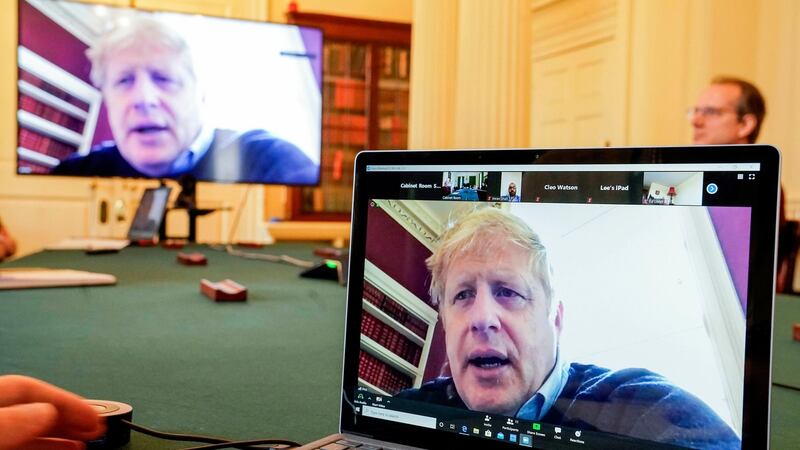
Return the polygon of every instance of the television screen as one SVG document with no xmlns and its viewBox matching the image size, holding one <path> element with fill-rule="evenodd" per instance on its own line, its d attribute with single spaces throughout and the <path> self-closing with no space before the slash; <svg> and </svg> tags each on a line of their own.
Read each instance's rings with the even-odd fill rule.
<svg viewBox="0 0 800 450">
<path fill-rule="evenodd" d="M 110 7 L 55 0 L 19 0 L 17 174 L 152 178 L 179 178 L 188 174 L 201 181 L 310 185 L 318 184 L 321 141 L 322 32 L 317 29 L 289 25 Z"/>
</svg>

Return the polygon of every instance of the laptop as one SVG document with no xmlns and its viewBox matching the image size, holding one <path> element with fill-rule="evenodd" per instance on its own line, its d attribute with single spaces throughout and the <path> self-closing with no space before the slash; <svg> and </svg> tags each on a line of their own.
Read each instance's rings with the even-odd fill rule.
<svg viewBox="0 0 800 450">
<path fill-rule="evenodd" d="M 166 186 L 161 186 L 156 188 L 148 188 L 144 191 L 137 209 L 128 231 L 127 238 L 130 241 L 151 241 L 158 238 L 160 229 L 165 216 L 171 188 Z"/>
<path fill-rule="evenodd" d="M 776 148 L 759 145 L 721 147 L 400 151 L 362 152 L 356 160 L 339 433 L 309 444 L 302 449 L 515 448 L 562 449 L 678 448 L 763 449 L 769 447 L 772 321 L 780 157 Z"/>
</svg>

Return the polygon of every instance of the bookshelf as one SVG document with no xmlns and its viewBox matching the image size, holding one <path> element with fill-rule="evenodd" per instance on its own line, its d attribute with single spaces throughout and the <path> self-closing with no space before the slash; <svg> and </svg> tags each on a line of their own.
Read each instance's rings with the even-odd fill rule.
<svg viewBox="0 0 800 450">
<path fill-rule="evenodd" d="M 323 220 L 346 221 L 350 219 L 355 154 L 364 149 L 407 149 L 411 24 L 370 20 L 311 13 L 289 12 L 286 19 L 289 23 L 316 27 L 323 30 L 325 41 L 323 51 L 323 128 L 322 133 L 321 184 L 314 188 L 293 188 L 290 197 L 290 220 Z"/>
<path fill-rule="evenodd" d="M 20 163 L 19 171 L 30 173 L 48 173 L 64 159 L 74 153 L 85 154 L 89 152 L 101 104 L 101 95 L 98 90 L 68 72 L 25 47 L 20 47 L 18 51 L 19 77 L 17 82 L 19 90 L 19 103 L 17 113 L 19 128 L 17 152 Z"/>
<path fill-rule="evenodd" d="M 361 326 L 361 350 L 359 364 L 359 385 L 379 394 L 392 395 L 404 389 L 421 385 L 438 315 L 434 309 L 370 262 L 366 260 L 364 287 L 362 297 L 363 307 Z"/>
</svg>

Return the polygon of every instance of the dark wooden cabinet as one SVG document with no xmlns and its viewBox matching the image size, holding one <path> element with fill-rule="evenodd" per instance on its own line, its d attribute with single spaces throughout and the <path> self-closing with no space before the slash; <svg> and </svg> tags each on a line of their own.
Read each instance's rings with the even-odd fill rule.
<svg viewBox="0 0 800 450">
<path fill-rule="evenodd" d="M 323 69 L 323 90 L 321 184 L 313 188 L 292 188 L 290 214 L 291 220 L 311 220 L 346 221 L 350 219 L 353 178 L 353 167 L 355 156 L 360 150 L 407 149 L 411 24 L 370 20 L 311 13 L 289 12 L 286 19 L 290 23 L 321 28 L 324 34 Z"/>
</svg>

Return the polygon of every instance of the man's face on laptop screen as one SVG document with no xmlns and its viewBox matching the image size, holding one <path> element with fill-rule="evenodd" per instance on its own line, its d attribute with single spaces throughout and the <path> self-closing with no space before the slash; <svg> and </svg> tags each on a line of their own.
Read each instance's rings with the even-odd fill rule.
<svg viewBox="0 0 800 450">
<path fill-rule="evenodd" d="M 721 448 L 738 448 L 741 427 L 743 366 L 747 270 L 751 210 L 745 207 L 483 203 L 408 200 L 390 201 L 374 200 L 367 217 L 367 259 L 373 269 L 398 281 L 419 302 L 437 312 L 420 349 L 427 359 L 419 364 L 424 373 L 407 381 L 406 387 L 387 388 L 387 392 L 400 398 L 541 422 L 691 447 L 703 442 L 725 443 Z M 431 240 L 403 225 L 398 209 L 411 211 L 429 221 L 426 226 L 437 233 Z M 610 412 L 604 416 L 637 418 L 607 422 L 596 415 L 600 410 Z M 689 422 L 674 422 L 674 417 L 685 417 Z M 380 280 L 367 272 L 366 279 Z"/>
<path fill-rule="evenodd" d="M 514 243 L 507 231 L 502 229 L 488 230 L 476 230 L 476 234 L 449 255 L 442 274 L 443 293 L 439 305 L 439 312 L 445 335 L 449 369 L 459 394 L 470 409 L 513 416 L 522 404 L 535 393 L 551 370 L 555 361 L 556 347 L 562 314 L 557 306 L 551 315 L 553 306 L 541 282 L 531 266 L 534 259 L 530 249 Z M 483 246 L 477 242 L 491 243 Z"/>
<path fill-rule="evenodd" d="M 484 252 L 464 250 L 449 263 L 445 273 L 444 292 L 439 311 L 446 338 L 447 357 L 458 393 L 470 409 L 513 416 L 522 404 L 539 388 L 552 367 L 555 360 L 557 338 L 561 319 L 560 314 L 550 315 L 551 306 L 541 282 L 530 271 L 530 251 L 511 243 L 501 243 L 497 246 Z"/>
</svg>

